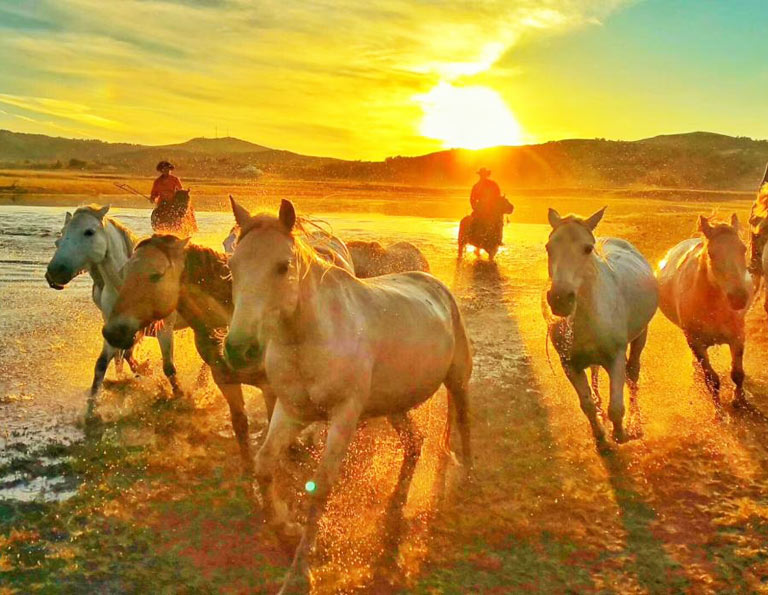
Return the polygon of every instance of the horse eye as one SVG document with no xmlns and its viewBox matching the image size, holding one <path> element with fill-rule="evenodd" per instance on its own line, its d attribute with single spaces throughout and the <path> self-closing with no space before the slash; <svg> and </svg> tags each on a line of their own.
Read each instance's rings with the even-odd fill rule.
<svg viewBox="0 0 768 595">
<path fill-rule="evenodd" d="M 83 232 L 86 237 L 90 237 L 94 235 L 94 233 L 95 233 L 93 229 L 87 229 Z"/>
<path fill-rule="evenodd" d="M 158 272 L 150 274 L 149 276 L 149 280 L 154 283 L 159 282 L 163 276 L 163 273 Z"/>
<path fill-rule="evenodd" d="M 593 250 L 594 247 L 592 245 L 588 245 L 584 247 L 584 254 L 587 255 L 591 254 Z"/>
<path fill-rule="evenodd" d="M 282 262 L 277 265 L 276 270 L 277 274 L 282 275 L 286 274 L 288 272 L 289 268 L 289 263 L 287 262 Z"/>
</svg>

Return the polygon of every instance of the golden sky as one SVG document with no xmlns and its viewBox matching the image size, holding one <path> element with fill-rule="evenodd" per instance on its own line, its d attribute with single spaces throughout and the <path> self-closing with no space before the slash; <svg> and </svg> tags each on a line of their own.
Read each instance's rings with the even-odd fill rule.
<svg viewBox="0 0 768 595">
<path fill-rule="evenodd" d="M 677 45 L 681 55 L 675 58 L 675 31 L 693 21 L 686 11 L 696 3 L 673 0 L 479 0 L 470 2 L 325 0 L 300 2 L 292 0 L 197 0 L 175 1 L 143 0 L 0 0 L 0 127 L 19 131 L 152 144 L 174 143 L 198 136 L 231 135 L 271 147 L 308 154 L 367 159 L 424 153 L 452 146 L 473 147 L 543 141 L 567 137 L 637 138 L 659 133 L 703 129 L 755 136 L 768 135 L 766 125 L 755 126 L 750 109 L 760 110 L 742 73 L 736 88 L 741 112 L 723 117 L 722 91 L 706 91 L 707 75 L 698 52 L 709 27 L 724 24 L 714 13 L 702 26 L 701 39 L 683 36 Z M 743 37 L 741 22 L 732 24 L 734 37 Z M 761 2 L 746 2 L 758 10 Z"/>
</svg>

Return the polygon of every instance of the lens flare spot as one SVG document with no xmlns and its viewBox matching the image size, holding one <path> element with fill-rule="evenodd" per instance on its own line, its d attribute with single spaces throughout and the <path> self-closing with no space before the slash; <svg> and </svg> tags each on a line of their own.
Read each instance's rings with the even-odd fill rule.
<svg viewBox="0 0 768 595">
<path fill-rule="evenodd" d="M 306 482 L 305 487 L 305 491 L 308 493 L 313 493 L 316 489 L 316 484 L 315 482 L 310 480 Z"/>
</svg>

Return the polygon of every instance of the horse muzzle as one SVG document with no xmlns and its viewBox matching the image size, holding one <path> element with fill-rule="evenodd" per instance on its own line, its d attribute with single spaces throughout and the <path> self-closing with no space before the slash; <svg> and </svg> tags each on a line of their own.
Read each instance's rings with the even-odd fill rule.
<svg viewBox="0 0 768 595">
<path fill-rule="evenodd" d="M 228 336 L 224 343 L 224 358 L 228 366 L 234 370 L 241 369 L 263 359 L 263 348 L 259 342 L 235 343 Z"/>
<path fill-rule="evenodd" d="M 109 324 L 104 326 L 102 330 L 102 334 L 105 340 L 113 347 L 124 350 L 129 349 L 134 345 L 137 331 L 132 326 L 125 323 Z"/>
<path fill-rule="evenodd" d="M 546 295 L 549 306 L 554 315 L 563 317 L 571 315 L 575 307 L 576 296 L 574 291 L 566 291 L 550 289 Z"/>
<path fill-rule="evenodd" d="M 75 275 L 74 275 L 63 266 L 51 266 L 50 264 L 45 273 L 45 278 L 51 288 L 58 290 L 63 290 L 68 282 L 69 283 Z"/>
</svg>

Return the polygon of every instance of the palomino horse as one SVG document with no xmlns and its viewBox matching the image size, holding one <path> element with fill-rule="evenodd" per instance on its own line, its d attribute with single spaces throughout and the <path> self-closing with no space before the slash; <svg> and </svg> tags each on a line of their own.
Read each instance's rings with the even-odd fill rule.
<svg viewBox="0 0 768 595">
<path fill-rule="evenodd" d="M 494 259 L 501 242 L 504 215 L 514 212 L 514 207 L 506 197 L 501 197 L 492 205 L 492 212 L 488 213 L 486 217 L 480 218 L 475 214 L 469 215 L 463 218 L 460 223 L 458 238 L 458 258 L 462 259 L 467 244 L 474 246 L 478 249 L 478 254 L 481 249 L 486 251 L 490 260 Z"/>
<path fill-rule="evenodd" d="M 378 242 L 353 241 L 346 243 L 352 257 L 357 278 L 368 278 L 387 274 L 411 271 L 417 271 L 430 272 L 429 263 L 421 251 L 415 246 L 409 242 L 397 242 L 385 248 Z"/>
<path fill-rule="evenodd" d="M 623 427 L 625 379 L 629 386 L 631 399 L 635 405 L 640 365 L 640 356 L 646 342 L 648 325 L 656 310 L 658 302 L 658 287 L 651 268 L 645 258 L 628 242 L 616 238 L 595 239 L 593 232 L 604 213 L 604 208 L 586 219 L 573 215 L 562 217 L 553 209 L 549 210 L 549 222 L 552 228 L 547 245 L 549 278 L 551 282 L 546 299 L 555 317 L 550 323 L 549 331 L 566 375 L 578 394 L 581 407 L 588 419 L 599 448 L 606 447 L 605 432 L 597 416 L 596 405 L 592 399 L 585 369 L 591 366 L 602 366 L 610 375 L 610 401 L 608 413 L 613 425 L 613 437 L 618 443 L 628 439 Z"/>
<path fill-rule="evenodd" d="M 134 234 L 115 219 L 107 216 L 109 206 L 101 207 L 93 205 L 80 207 L 73 214 L 67 213 L 61 236 L 56 242 L 56 250 L 47 268 L 46 279 L 52 288 L 60 290 L 81 272 L 88 271 L 93 280 L 92 298 L 106 321 L 115 303 L 122 281 L 121 270 L 132 254 L 136 241 Z M 180 392 L 173 360 L 173 330 L 183 325 L 171 312 L 157 333 L 163 360 L 163 369 L 175 392 Z M 88 412 L 92 412 L 93 398 L 101 388 L 109 362 L 120 352 L 104 340 L 101 354 L 96 362 Z M 136 363 L 129 350 L 126 358 L 132 370 L 136 370 Z"/>
<path fill-rule="evenodd" d="M 318 523 L 358 423 L 368 417 L 387 416 L 407 450 L 393 499 L 396 507 L 404 504 L 423 440 L 409 417 L 409 411 L 432 396 L 442 383 L 446 386 L 458 421 L 465 465 L 471 466 L 467 390 L 472 364 L 469 341 L 458 306 L 450 291 L 436 278 L 421 272 L 394 274 L 363 281 L 317 257 L 299 233 L 293 204 L 283 200 L 278 218 L 264 214 L 253 216 L 232 200 L 233 210 L 241 231 L 230 265 L 233 279 L 234 314 L 225 343 L 225 357 L 235 367 L 246 365 L 249 359 L 264 358 L 267 375 L 277 400 L 266 439 L 255 459 L 256 476 L 263 496 L 267 518 L 283 537 L 301 535 L 283 590 L 307 579 L 307 558 L 318 531 Z M 288 521 L 288 508 L 275 491 L 274 476 L 287 447 L 302 428 L 315 420 L 329 420 L 327 443 L 312 481 L 308 483 L 309 511 L 303 532 Z"/>
<path fill-rule="evenodd" d="M 222 355 L 221 340 L 229 324 L 232 314 L 232 285 L 226 255 L 204 247 L 191 244 L 173 235 L 156 235 L 138 243 L 133 255 L 124 268 L 125 278 L 116 302 L 103 328 L 103 334 L 110 344 L 123 349 L 129 349 L 142 328 L 177 311 L 193 329 L 198 353 L 211 370 L 215 382 L 227 400 L 246 473 L 252 473 L 252 462 L 248 434 L 248 420 L 245 412 L 241 384 L 247 384 L 259 387 L 264 395 L 268 418 L 272 415 L 275 399 L 269 387 L 262 360 L 251 362 L 249 366 L 234 370 L 226 364 Z M 336 238 L 321 237 L 317 234 L 310 241 L 324 249 L 331 243 L 342 242 Z M 342 251 L 336 260 L 341 263 L 350 256 Z"/>
<path fill-rule="evenodd" d="M 751 280 L 746 270 L 746 247 L 739 236 L 739 221 L 734 213 L 729 224 L 719 223 L 712 224 L 706 217 L 699 216 L 699 229 L 704 237 L 685 240 L 670 250 L 660 264 L 657 274 L 660 287 L 660 308 L 667 318 L 682 329 L 696 359 L 703 369 L 706 384 L 718 406 L 720 381 L 709 360 L 707 351 L 712 345 L 729 344 L 732 360 L 731 377 L 736 387 L 734 405 L 745 404 L 743 385 L 744 378 L 743 359 L 745 336 L 745 318 L 752 294 Z"/>
</svg>

